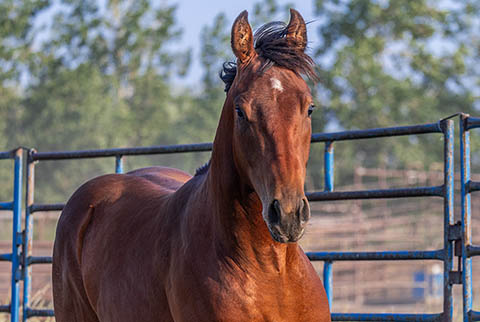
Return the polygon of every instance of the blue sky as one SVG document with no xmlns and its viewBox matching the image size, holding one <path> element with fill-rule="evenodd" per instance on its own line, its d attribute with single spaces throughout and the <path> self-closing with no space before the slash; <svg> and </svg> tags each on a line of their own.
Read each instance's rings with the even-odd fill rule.
<svg viewBox="0 0 480 322">
<path fill-rule="evenodd" d="M 247 0 L 239 1 L 217 0 L 202 1 L 183 0 L 167 1 L 168 4 L 178 3 L 177 13 L 177 21 L 179 25 L 183 30 L 183 35 L 178 47 L 185 48 L 191 47 L 193 51 L 192 56 L 193 60 L 188 76 L 177 81 L 187 84 L 194 84 L 201 78 L 201 68 L 199 63 L 200 49 L 200 33 L 203 26 L 211 24 L 218 13 L 224 12 L 228 18 L 230 22 L 233 22 L 237 15 L 244 10 L 253 11 L 253 5 L 260 0 Z M 277 0 L 278 5 L 284 5 L 290 3 L 294 3 L 294 8 L 299 11 L 307 22 L 314 19 L 313 8 L 313 0 L 294 1 L 282 0 Z M 315 31 L 315 23 L 311 24 L 308 33 L 310 43 L 314 43 L 318 38 Z"/>
<path fill-rule="evenodd" d="M 253 11 L 253 7 L 255 3 L 261 2 L 261 0 L 246 0 L 240 1 L 218 0 L 162 0 L 157 4 L 164 5 L 171 5 L 176 4 L 177 8 L 176 12 L 177 26 L 182 29 L 182 37 L 176 44 L 172 44 L 172 48 L 184 50 L 190 48 L 192 51 L 192 63 L 186 77 L 179 78 L 175 78 L 174 81 L 181 89 L 186 86 L 193 87 L 201 79 L 202 71 L 200 63 L 200 36 L 202 28 L 206 25 L 211 25 L 216 15 L 223 12 L 231 23 L 244 10 Z M 275 0 L 279 6 L 283 6 L 287 4 L 293 4 L 293 8 L 297 9 L 302 15 L 307 22 L 314 20 L 313 7 L 314 0 Z M 42 12 L 36 22 L 37 28 L 50 23 L 54 13 L 61 4 L 61 0 L 53 0 L 54 5 L 50 9 Z M 315 31 L 315 23 L 311 23 L 309 28 L 308 33 L 310 43 L 314 44 L 318 38 Z M 38 45 L 49 33 L 39 35 L 34 46 Z M 102 3 L 108 0 L 97 0 Z M 220 67 L 222 62 L 218 62 Z"/>
</svg>

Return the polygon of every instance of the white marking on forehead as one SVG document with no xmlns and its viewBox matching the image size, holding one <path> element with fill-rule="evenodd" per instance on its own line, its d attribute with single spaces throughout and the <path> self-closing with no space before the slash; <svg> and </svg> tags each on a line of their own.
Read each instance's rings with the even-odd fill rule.
<svg viewBox="0 0 480 322">
<path fill-rule="evenodd" d="M 283 92 L 283 87 L 280 81 L 276 78 L 271 78 L 272 88 L 281 92 Z"/>
</svg>

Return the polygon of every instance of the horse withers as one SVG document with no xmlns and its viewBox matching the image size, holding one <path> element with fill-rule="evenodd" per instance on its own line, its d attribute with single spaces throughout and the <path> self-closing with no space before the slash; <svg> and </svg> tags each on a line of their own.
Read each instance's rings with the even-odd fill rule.
<svg viewBox="0 0 480 322">
<path fill-rule="evenodd" d="M 328 303 L 323 286 L 310 262 L 296 242 L 302 236 L 311 212 L 303 191 L 310 146 L 312 98 L 308 87 L 301 74 L 315 78 L 313 61 L 304 53 L 307 42 L 305 21 L 297 11 L 292 10 L 289 25 L 276 22 L 265 24 L 253 37 L 246 10 L 240 14 L 233 25 L 231 43 L 237 62 L 224 65 L 222 79 L 226 82 L 227 94 L 215 138 L 210 163 L 193 177 L 179 170 L 161 167 L 152 167 L 127 173 L 101 176 L 82 185 L 67 202 L 58 223 L 53 258 L 53 286 L 55 315 L 58 322 L 129 321 L 330 321 Z"/>
</svg>

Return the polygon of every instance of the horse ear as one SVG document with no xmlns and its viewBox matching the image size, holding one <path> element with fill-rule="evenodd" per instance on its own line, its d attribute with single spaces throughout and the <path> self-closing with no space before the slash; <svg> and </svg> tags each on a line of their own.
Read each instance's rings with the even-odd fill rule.
<svg viewBox="0 0 480 322">
<path fill-rule="evenodd" d="M 287 30 L 286 37 L 287 41 L 290 46 L 298 49 L 299 50 L 304 51 L 306 47 L 307 43 L 307 36 L 306 25 L 304 20 L 300 13 L 294 9 L 290 9 L 290 21 L 287 26 Z"/>
<path fill-rule="evenodd" d="M 235 55 L 241 64 L 246 62 L 255 54 L 252 29 L 249 24 L 248 19 L 248 13 L 245 9 L 236 19 L 232 27 L 231 36 L 231 43 L 232 49 Z"/>
</svg>

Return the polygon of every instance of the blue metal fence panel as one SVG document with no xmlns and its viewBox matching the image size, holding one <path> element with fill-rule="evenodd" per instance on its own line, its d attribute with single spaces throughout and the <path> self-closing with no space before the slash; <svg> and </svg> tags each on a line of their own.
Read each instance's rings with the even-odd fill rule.
<svg viewBox="0 0 480 322">
<path fill-rule="evenodd" d="M 444 245 L 442 249 L 432 250 L 372 252 L 311 252 L 306 255 L 312 260 L 324 261 L 324 284 L 331 308 L 333 298 L 332 279 L 333 263 L 337 261 L 388 260 L 435 260 L 444 262 L 443 295 L 444 301 L 443 312 L 435 314 L 355 314 L 333 313 L 332 320 L 340 321 L 451 321 L 453 313 L 452 285 L 458 283 L 464 284 L 464 321 L 480 321 L 480 313 L 471 310 L 471 273 L 467 268 L 472 256 L 480 255 L 480 246 L 472 245 L 468 238 L 463 239 L 461 256 L 464 270 L 453 271 L 454 245 L 462 236 L 456 235 L 456 226 L 453 221 L 454 179 L 453 165 L 454 125 L 452 120 L 446 119 L 439 122 L 419 125 L 330 133 L 316 133 L 312 135 L 312 142 L 325 142 L 324 163 L 325 182 L 324 191 L 307 193 L 307 197 L 312 201 L 342 200 L 380 198 L 425 197 L 439 197 L 444 199 Z M 425 134 L 428 133 L 442 133 L 444 140 L 444 184 L 440 186 L 409 188 L 357 191 L 334 191 L 334 142 L 338 141 L 377 138 L 392 136 Z M 162 154 L 210 151 L 212 147 L 211 143 L 131 148 L 38 153 L 34 150 L 28 151 L 26 175 L 25 226 L 23 233 L 15 227 L 13 253 L 9 254 L 0 254 L 0 260 L 16 261 L 12 266 L 12 285 L 17 285 L 14 296 L 18 298 L 18 282 L 23 279 L 23 321 L 34 316 L 53 316 L 53 310 L 41 310 L 29 307 L 29 302 L 31 279 L 31 264 L 51 264 L 51 256 L 32 256 L 33 214 L 38 211 L 57 211 L 63 209 L 64 204 L 34 204 L 34 171 L 35 161 L 108 157 L 115 157 L 115 173 L 123 173 L 124 156 L 132 155 Z M 480 118 L 462 117 L 461 127 L 462 183 L 462 235 L 469 236 L 471 230 L 469 196 L 470 192 L 480 190 L 480 183 L 469 181 L 469 161 L 468 130 L 480 126 Z M 5 208 L 11 209 L 21 215 L 20 197 L 22 179 L 21 156 L 20 152 L 18 165 L 16 157 L 14 202 L 8 203 L 0 203 L 0 209 Z M 19 301 L 12 300 L 12 306 L 0 306 L 0 312 L 7 310 L 12 313 L 12 321 L 18 321 Z M 14 157 L 11 152 L 0 152 L 0 159 Z M 23 245 L 23 254 L 19 252 L 19 245 Z M 23 271 L 19 263 L 23 261 Z"/>
<path fill-rule="evenodd" d="M 364 139 L 392 136 L 432 133 L 445 133 L 446 129 L 450 136 L 445 138 L 451 146 L 450 142 L 453 138 L 453 124 L 449 121 L 441 121 L 436 123 L 419 125 L 355 131 L 348 131 L 333 133 L 318 133 L 312 135 L 312 142 L 325 142 L 325 152 L 324 156 L 325 166 L 325 190 L 321 192 L 315 192 L 307 194 L 309 200 L 314 201 L 383 198 L 413 197 L 426 196 L 445 197 L 445 186 L 435 187 L 424 187 L 416 188 L 337 192 L 333 192 L 334 180 L 334 154 L 333 141 Z M 52 160 L 85 158 L 108 157 L 114 156 L 116 160 L 115 172 L 123 173 L 123 155 L 159 154 L 188 152 L 207 151 L 211 149 L 211 144 L 205 144 L 198 144 L 136 148 L 93 150 L 60 152 L 32 153 L 29 158 L 31 162 L 41 160 Z M 324 260 L 324 283 L 330 305 L 332 301 L 332 265 L 334 260 L 370 260 L 431 259 L 445 261 L 449 253 L 444 249 L 435 251 L 376 252 L 354 253 L 309 253 L 308 256 L 313 260 Z M 441 316 L 418 314 L 408 315 L 334 314 L 333 318 L 376 321 L 381 320 L 407 321 L 416 320 L 433 320 Z M 28 205 L 28 214 L 37 211 L 60 210 L 65 206 L 61 204 L 38 205 L 32 203 Z M 53 313 L 47 310 L 34 310 L 28 307 L 28 296 L 24 306 L 25 317 L 36 316 Z M 37 263 L 51 263 L 51 257 L 30 257 L 26 261 L 27 265 Z M 29 281 L 29 276 L 24 278 Z"/>
</svg>

